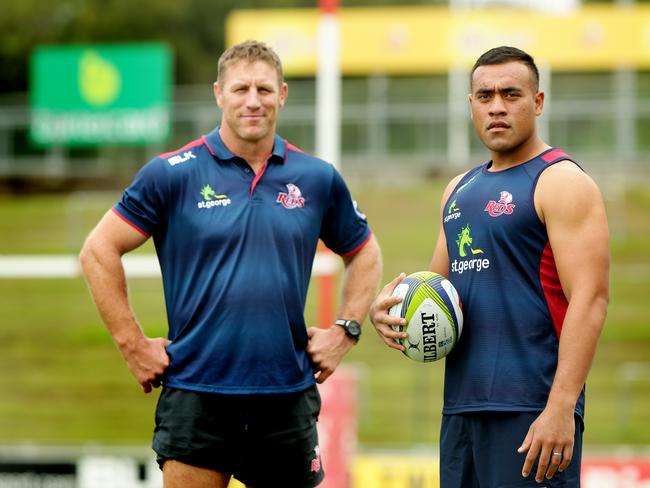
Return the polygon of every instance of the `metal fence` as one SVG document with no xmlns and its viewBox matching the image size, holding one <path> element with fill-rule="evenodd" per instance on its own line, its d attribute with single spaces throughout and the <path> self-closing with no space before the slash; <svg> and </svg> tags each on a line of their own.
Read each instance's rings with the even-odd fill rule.
<svg viewBox="0 0 650 488">
<path fill-rule="evenodd" d="M 342 85 L 342 167 L 346 174 L 393 178 L 396 173 L 404 177 L 426 173 L 451 172 L 477 164 L 487 155 L 473 132 L 465 94 L 469 91 L 467 74 L 461 72 L 460 76 L 400 77 L 375 76 L 344 79 Z M 650 155 L 650 73 L 621 70 L 607 73 L 542 73 L 542 88 L 547 92 L 545 111 L 539 122 L 541 135 L 551 144 L 562 148 L 579 159 L 586 167 L 648 175 L 646 160 Z M 29 141 L 29 111 L 26 95 L 5 96 L 0 102 L 0 177 L 100 177 L 130 174 L 154 155 L 180 147 L 216 126 L 221 116 L 212 96 L 211 84 L 198 86 L 177 86 L 175 90 L 170 140 L 163 144 L 146 147 L 110 146 L 89 148 L 35 147 Z M 313 79 L 289 79 L 289 101 L 280 114 L 279 130 L 282 135 L 307 152 L 313 152 L 315 144 L 314 130 L 315 84 Z"/>
</svg>

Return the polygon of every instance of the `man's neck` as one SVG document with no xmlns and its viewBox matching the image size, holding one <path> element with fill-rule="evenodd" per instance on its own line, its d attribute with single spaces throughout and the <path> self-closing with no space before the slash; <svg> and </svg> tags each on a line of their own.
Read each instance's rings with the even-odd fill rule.
<svg viewBox="0 0 650 488">
<path fill-rule="evenodd" d="M 537 137 L 532 140 L 519 146 L 511 151 L 502 152 L 494 151 L 490 151 L 492 162 L 490 169 L 492 171 L 501 171 L 524 163 L 534 158 L 551 147 L 543 141 Z"/>
<path fill-rule="evenodd" d="M 263 139 L 256 141 L 248 141 L 240 138 L 223 126 L 219 130 L 219 134 L 223 142 L 230 152 L 246 161 L 256 174 L 262 168 L 268 159 L 272 152 L 274 143 L 275 133 L 271 132 L 269 136 Z"/>
</svg>

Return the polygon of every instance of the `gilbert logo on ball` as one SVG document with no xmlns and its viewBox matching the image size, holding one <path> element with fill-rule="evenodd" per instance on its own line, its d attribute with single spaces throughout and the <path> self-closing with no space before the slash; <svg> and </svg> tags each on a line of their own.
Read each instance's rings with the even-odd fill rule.
<svg viewBox="0 0 650 488">
<path fill-rule="evenodd" d="M 406 277 L 394 290 L 393 295 L 401 296 L 404 300 L 390 308 L 389 314 L 407 319 L 407 326 L 392 327 L 396 330 L 408 332 L 409 337 L 397 341 L 406 348 L 404 354 L 415 361 L 426 362 L 436 361 L 446 356 L 451 351 L 458 341 L 462 331 L 463 319 L 461 304 L 457 291 L 449 281 L 439 274 L 427 271 L 413 273 Z"/>
</svg>

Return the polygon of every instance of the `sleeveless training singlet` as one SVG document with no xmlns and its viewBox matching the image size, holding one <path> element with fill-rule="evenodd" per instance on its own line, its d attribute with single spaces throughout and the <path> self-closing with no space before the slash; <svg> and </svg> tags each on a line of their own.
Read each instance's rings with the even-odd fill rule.
<svg viewBox="0 0 650 488">
<path fill-rule="evenodd" d="M 559 149 L 550 149 L 525 163 L 499 172 L 490 172 L 491 161 L 473 169 L 462 178 L 446 203 L 443 214 L 443 223 L 449 257 L 449 278 L 458 291 L 464 311 L 464 328 L 459 343 L 446 359 L 444 414 L 484 411 L 541 411 L 545 406 L 557 366 L 559 338 L 568 303 L 561 287 L 547 233 L 535 210 L 534 193 L 539 176 L 549 166 L 563 160 L 574 161 Z M 584 388 L 576 405 L 576 413 L 582 417 L 584 412 Z"/>
</svg>

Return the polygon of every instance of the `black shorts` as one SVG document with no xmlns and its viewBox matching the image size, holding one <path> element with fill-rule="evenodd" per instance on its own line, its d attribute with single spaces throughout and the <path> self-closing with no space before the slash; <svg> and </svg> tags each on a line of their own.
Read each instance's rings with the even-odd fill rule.
<svg viewBox="0 0 650 488">
<path fill-rule="evenodd" d="M 440 442 L 440 488 L 447 488 L 579 488 L 582 446 L 583 421 L 576 414 L 575 421 L 575 434 L 572 461 L 564 472 L 555 474 L 551 480 L 544 479 L 543 483 L 537 484 L 534 479 L 537 471 L 537 462 L 527 478 L 522 477 L 521 473 L 527 453 L 516 452 L 525 437 L 531 424 L 538 416 L 540 412 L 479 412 L 465 414 L 443 415 Z"/>
<path fill-rule="evenodd" d="M 153 445 L 160 466 L 170 459 L 232 475 L 241 482 L 254 487 L 265 487 L 308 488 L 316 486 L 322 481 L 324 474 L 321 463 L 316 424 L 322 403 L 317 388 L 313 386 L 301 392 L 286 394 L 236 395 L 202 393 L 164 387 L 157 404 Z"/>
</svg>

